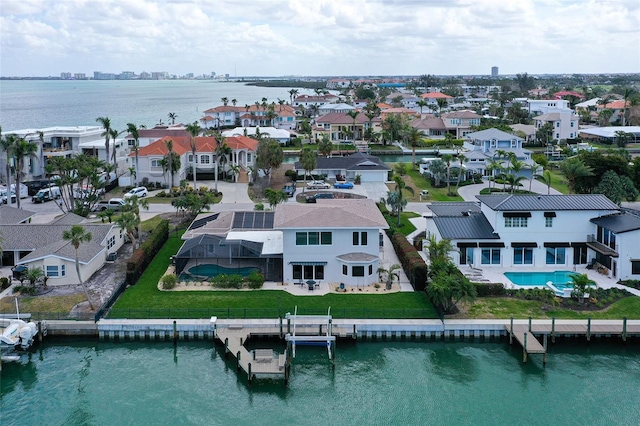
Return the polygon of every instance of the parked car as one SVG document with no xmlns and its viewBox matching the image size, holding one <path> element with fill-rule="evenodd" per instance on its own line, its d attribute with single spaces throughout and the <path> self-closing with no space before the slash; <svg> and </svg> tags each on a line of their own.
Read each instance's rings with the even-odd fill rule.
<svg viewBox="0 0 640 426">
<path fill-rule="evenodd" d="M 329 189 L 331 185 L 323 181 L 312 181 L 307 183 L 307 185 L 306 185 L 308 189 Z"/>
<path fill-rule="evenodd" d="M 332 199 L 334 198 L 334 194 L 330 192 L 320 192 L 313 195 L 306 197 L 305 201 L 308 203 L 314 203 L 318 202 L 315 200 L 320 199 Z"/>
<path fill-rule="evenodd" d="M 32 203 L 41 203 L 61 198 L 61 192 L 58 186 L 53 186 L 46 188 L 40 189 L 32 198 Z"/>
<path fill-rule="evenodd" d="M 335 182 L 334 184 L 334 188 L 341 189 L 352 189 L 354 186 L 355 185 L 351 182 L 345 181 L 343 182 Z"/>
<path fill-rule="evenodd" d="M 32 196 L 36 194 L 39 190 L 50 186 L 54 186 L 53 180 L 47 179 L 42 179 L 40 180 L 36 180 L 24 182 L 24 184 L 28 190 L 28 195 Z"/>
<path fill-rule="evenodd" d="M 145 197 L 148 195 L 148 191 L 146 187 L 136 187 L 131 189 L 131 190 L 124 194 L 124 198 L 127 199 L 135 196 L 139 198 Z"/>
<path fill-rule="evenodd" d="M 108 209 L 112 210 L 117 211 L 121 209 L 121 207 L 125 205 L 125 201 L 120 198 L 112 198 L 108 200 L 101 200 L 95 204 L 92 210 L 94 211 L 104 211 Z"/>
<path fill-rule="evenodd" d="M 0 187 L 0 201 L 3 205 L 8 203 L 8 195 L 7 197 L 8 192 L 5 186 L 2 187 Z M 11 191 L 11 203 L 17 203 L 15 191 Z"/>
<path fill-rule="evenodd" d="M 287 184 L 289 185 L 285 185 L 282 190 L 286 193 L 288 197 L 293 197 L 296 191 L 296 187 L 295 184 Z"/>
</svg>

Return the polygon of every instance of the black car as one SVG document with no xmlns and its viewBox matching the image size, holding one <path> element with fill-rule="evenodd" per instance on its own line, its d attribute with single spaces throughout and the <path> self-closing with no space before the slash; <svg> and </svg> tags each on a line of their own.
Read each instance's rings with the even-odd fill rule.
<svg viewBox="0 0 640 426">
<path fill-rule="evenodd" d="M 286 193 L 288 197 L 293 197 L 296 191 L 296 187 L 295 184 L 288 184 L 290 185 L 285 185 L 282 190 Z"/>
<path fill-rule="evenodd" d="M 313 195 L 309 196 L 305 199 L 306 203 L 314 203 L 318 202 L 315 200 L 320 199 L 332 199 L 334 198 L 334 194 L 330 192 L 320 192 Z"/>
</svg>

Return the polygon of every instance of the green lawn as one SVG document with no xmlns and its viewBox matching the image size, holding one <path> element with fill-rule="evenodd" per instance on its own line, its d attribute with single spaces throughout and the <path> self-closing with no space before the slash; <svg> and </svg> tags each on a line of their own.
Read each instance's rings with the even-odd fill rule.
<svg viewBox="0 0 640 426">
<path fill-rule="evenodd" d="M 550 170 L 551 174 L 552 182 L 551 186 L 563 194 L 568 194 L 569 190 L 568 185 L 566 179 L 562 173 L 557 170 Z M 538 178 L 537 180 L 546 185 L 542 178 Z"/>
<path fill-rule="evenodd" d="M 462 197 L 458 195 L 452 196 L 447 196 L 447 187 L 437 188 L 432 187 L 430 181 L 421 175 L 418 170 L 408 170 L 407 174 L 413 182 L 415 194 L 410 201 L 419 201 L 419 195 L 421 190 L 428 190 L 429 192 L 428 201 L 463 201 Z M 451 184 L 451 191 L 455 193 L 456 192 L 456 188 L 455 184 Z M 426 201 L 424 198 L 422 201 Z"/>
<path fill-rule="evenodd" d="M 577 311 L 559 308 L 543 309 L 542 302 L 520 299 L 496 297 L 497 298 L 487 297 L 485 298 L 480 298 L 469 307 L 464 317 L 469 318 L 484 318 L 489 319 L 493 318 L 504 319 L 508 319 L 512 317 L 521 319 L 530 317 L 541 319 L 549 319 L 553 317 L 561 319 L 586 319 L 590 317 L 593 319 L 621 319 L 624 317 L 631 319 L 640 319 L 640 297 L 628 297 L 613 304 L 607 309 L 602 311 Z"/>
<path fill-rule="evenodd" d="M 252 318 L 275 318 L 287 312 L 293 312 L 296 305 L 300 314 L 323 314 L 330 307 L 335 318 L 437 318 L 437 314 L 423 292 L 410 293 L 370 294 L 347 293 L 343 294 L 329 294 L 322 296 L 294 296 L 284 291 L 272 290 L 240 291 L 212 291 L 162 292 L 157 289 L 157 283 L 169 265 L 169 257 L 177 252 L 182 243 L 178 236 L 172 236 L 158 253 L 137 284 L 126 290 L 111 310 L 108 318 L 168 318 L 206 318 L 214 315 L 223 318 Z"/>
</svg>

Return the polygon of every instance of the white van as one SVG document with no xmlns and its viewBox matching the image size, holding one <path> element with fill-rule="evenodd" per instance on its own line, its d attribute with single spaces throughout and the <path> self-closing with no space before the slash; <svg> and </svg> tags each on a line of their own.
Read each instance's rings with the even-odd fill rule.
<svg viewBox="0 0 640 426">
<path fill-rule="evenodd" d="M 20 186 L 19 197 L 22 199 L 27 198 L 29 194 L 28 193 L 28 187 L 25 185 L 21 183 Z M 16 186 L 15 184 L 11 184 L 11 187 L 12 193 L 16 193 Z"/>
<path fill-rule="evenodd" d="M 52 200 L 61 198 L 61 193 L 59 187 L 53 186 L 54 187 L 44 188 L 39 190 L 32 198 L 32 203 L 41 203 Z"/>
<path fill-rule="evenodd" d="M 7 187 L 1 186 L 0 189 L 0 203 L 2 204 L 6 204 L 9 202 L 8 199 L 8 192 L 6 188 Z M 10 203 L 12 203 L 12 204 L 17 202 L 15 194 L 12 190 L 11 193 L 11 199 Z"/>
</svg>

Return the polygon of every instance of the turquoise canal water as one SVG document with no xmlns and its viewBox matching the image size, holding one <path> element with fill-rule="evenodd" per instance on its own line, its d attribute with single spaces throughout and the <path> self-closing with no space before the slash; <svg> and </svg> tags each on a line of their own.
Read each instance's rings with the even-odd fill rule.
<svg viewBox="0 0 640 426">
<path fill-rule="evenodd" d="M 290 385 L 285 388 L 282 382 L 258 382 L 249 387 L 245 377 L 236 374 L 234 361 L 225 360 L 219 347 L 213 348 L 211 342 L 180 342 L 175 350 L 171 343 L 115 343 L 80 341 L 63 341 L 59 344 L 45 341 L 44 346 L 23 357 L 22 365 L 5 363 L 1 374 L 0 425 L 11 425 L 424 425 L 637 425 L 640 418 L 640 343 L 591 342 L 563 341 L 551 347 L 547 365 L 543 367 L 539 356 L 532 356 L 527 364 L 522 363 L 520 349 L 503 342 L 480 343 L 466 342 L 338 342 L 335 371 L 330 368 L 325 349 L 301 346 L 293 363 Z M 270 342 L 260 341 L 257 345 L 264 347 Z"/>
</svg>

